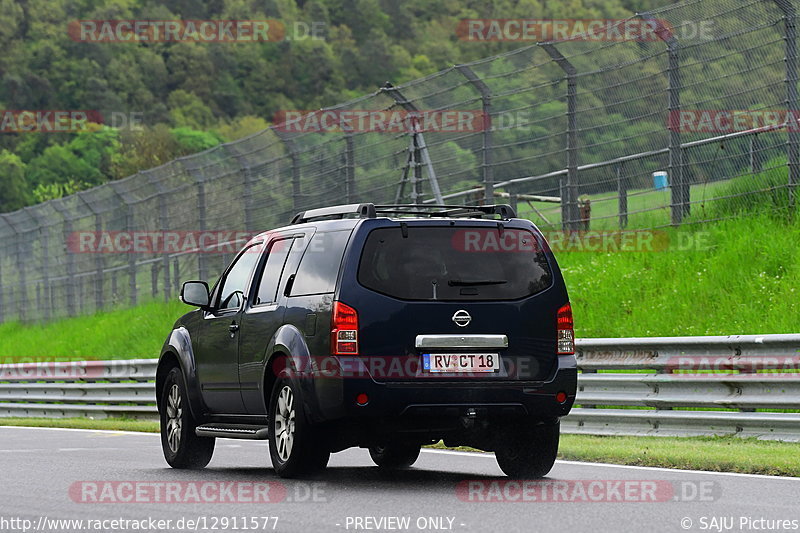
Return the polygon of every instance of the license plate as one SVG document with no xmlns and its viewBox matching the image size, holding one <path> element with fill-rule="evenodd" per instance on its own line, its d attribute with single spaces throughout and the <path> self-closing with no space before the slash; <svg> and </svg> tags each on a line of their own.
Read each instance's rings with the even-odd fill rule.
<svg viewBox="0 0 800 533">
<path fill-rule="evenodd" d="M 438 372 L 445 373 L 458 373 L 493 372 L 498 371 L 500 367 L 499 354 L 495 353 L 471 353 L 467 354 L 423 354 L 423 371 L 434 373 Z"/>
</svg>

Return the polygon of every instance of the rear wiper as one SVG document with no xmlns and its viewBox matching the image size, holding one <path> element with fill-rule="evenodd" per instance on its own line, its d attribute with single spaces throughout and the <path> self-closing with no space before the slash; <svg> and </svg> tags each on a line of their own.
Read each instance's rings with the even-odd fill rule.
<svg viewBox="0 0 800 533">
<path fill-rule="evenodd" d="M 456 279 L 452 280 L 448 280 L 448 286 L 471 286 L 492 285 L 496 285 L 503 284 L 507 283 L 507 280 L 465 280 Z"/>
</svg>

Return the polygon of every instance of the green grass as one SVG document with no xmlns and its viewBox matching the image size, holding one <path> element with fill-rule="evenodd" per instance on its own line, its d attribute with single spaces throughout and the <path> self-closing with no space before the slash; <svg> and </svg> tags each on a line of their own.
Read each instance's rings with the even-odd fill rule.
<svg viewBox="0 0 800 533">
<path fill-rule="evenodd" d="M 153 432 L 154 433 L 159 432 L 159 422 L 155 421 L 115 418 L 102 419 L 72 418 L 53 419 L 47 418 L 0 418 L 0 426 L 52 427 L 59 428 L 89 429 L 123 431 Z"/>
<path fill-rule="evenodd" d="M 783 476 L 800 476 L 800 464 L 797 460 L 800 444 L 752 439 L 744 439 L 732 436 L 716 437 L 637 437 L 577 435 L 561 434 L 558 458 L 564 460 L 666 468 Z M 440 449 L 448 449 L 440 442 L 430 447 Z M 459 451 L 480 451 L 467 447 L 459 447 Z"/>
<path fill-rule="evenodd" d="M 790 333 L 800 332 L 800 246 L 800 221 L 790 223 L 768 214 L 663 230 L 670 245 L 659 252 L 562 252 L 557 254 L 569 291 L 579 337 L 610 337 Z M 174 320 L 191 309 L 176 300 L 168 303 L 152 302 L 136 308 L 112 311 L 39 325 L 0 324 L 0 361 L 101 359 L 156 358 Z M 675 243 L 690 241 L 701 245 L 682 248 Z"/>
<path fill-rule="evenodd" d="M 5 362 L 39 360 L 92 360 L 146 358 L 156 358 L 175 320 L 192 309 L 176 300 L 171 302 L 150 302 L 134 308 L 117 310 L 61 320 L 46 324 L 22 325 L 18 323 L 0 323 L 0 361 Z"/>
<path fill-rule="evenodd" d="M 630 252 L 608 253 L 571 252 L 557 254 L 570 293 L 578 337 L 612 337 L 789 333 L 800 332 L 800 307 L 798 300 L 800 279 L 800 223 L 787 223 L 766 214 L 745 219 L 732 219 L 702 226 L 666 230 L 671 243 L 679 238 L 701 240 L 702 246 L 684 250 L 672 247 L 659 252 Z"/>
<path fill-rule="evenodd" d="M 612 437 L 577 435 L 562 435 L 559 452 L 559 459 L 579 461 L 725 472 L 790 476 L 800 476 L 800 462 L 796 459 L 800 453 L 800 444 L 725 437 L 703 437 L 681 438 L 659 437 Z M 159 432 L 159 422 L 125 419 L 104 419 L 94 420 L 78 418 L 64 419 L 20 418 L 0 418 L 0 426 L 59 427 L 122 431 Z M 441 442 L 431 448 L 445 449 Z M 464 451 L 478 451 L 467 447 L 459 447 Z"/>
</svg>

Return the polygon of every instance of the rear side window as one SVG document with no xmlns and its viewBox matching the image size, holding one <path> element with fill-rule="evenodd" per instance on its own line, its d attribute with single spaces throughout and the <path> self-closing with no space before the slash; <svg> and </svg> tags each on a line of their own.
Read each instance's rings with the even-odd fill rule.
<svg viewBox="0 0 800 533">
<path fill-rule="evenodd" d="M 344 252 L 344 250 L 352 230 L 316 233 L 312 238 L 304 254 L 295 277 L 291 291 L 291 296 L 299 296 L 334 292 L 336 283 Z"/>
<path fill-rule="evenodd" d="M 530 296 L 549 287 L 552 281 L 552 273 L 539 240 L 529 230 L 489 228 L 441 227 L 409 227 L 405 239 L 400 227 L 375 229 L 369 234 L 360 260 L 358 280 L 364 287 L 396 298 L 412 300 L 508 300 Z"/>
<path fill-rule="evenodd" d="M 277 300 L 278 285 L 287 259 L 295 241 L 294 237 L 275 241 L 270 247 L 265 265 L 259 285 L 258 291 L 254 305 L 268 304 Z"/>
</svg>

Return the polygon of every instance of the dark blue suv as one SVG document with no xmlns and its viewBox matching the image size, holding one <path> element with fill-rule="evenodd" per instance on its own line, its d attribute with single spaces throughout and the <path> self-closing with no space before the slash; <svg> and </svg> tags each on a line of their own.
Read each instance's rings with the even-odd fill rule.
<svg viewBox="0 0 800 533">
<path fill-rule="evenodd" d="M 175 468 L 203 468 L 211 459 L 216 437 L 268 439 L 273 468 L 280 476 L 289 477 L 324 469 L 331 453 L 355 446 L 368 448 L 375 463 L 382 468 L 407 468 L 417 459 L 421 446 L 443 440 L 446 446 L 468 446 L 495 452 L 501 470 L 513 477 L 541 477 L 550 471 L 557 454 L 560 418 L 568 413 L 575 399 L 577 377 L 572 314 L 563 278 L 542 234 L 530 221 L 518 218 L 509 206 L 468 206 L 355 204 L 313 210 L 296 215 L 291 224 L 256 236 L 238 254 L 210 291 L 206 282 L 185 282 L 180 295 L 183 302 L 200 308 L 179 318 L 163 347 L 156 381 L 163 450 L 168 463 Z"/>
</svg>

